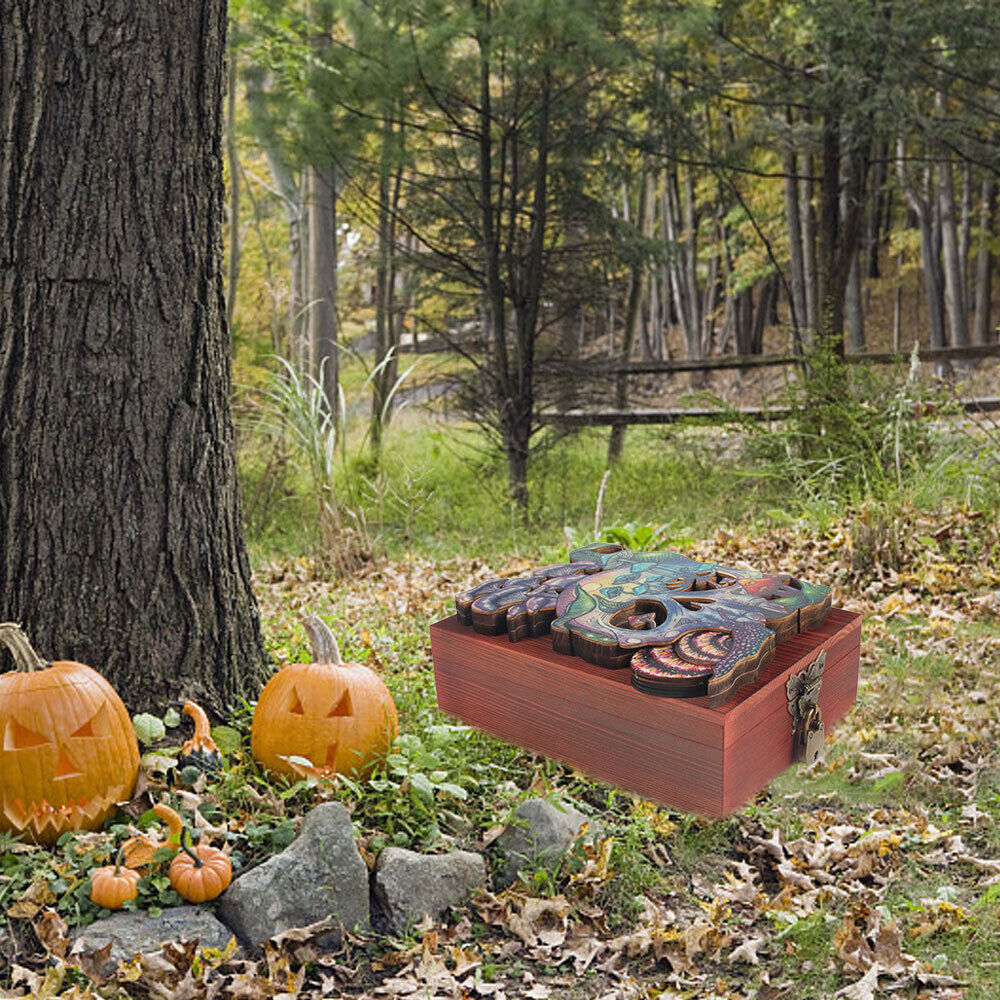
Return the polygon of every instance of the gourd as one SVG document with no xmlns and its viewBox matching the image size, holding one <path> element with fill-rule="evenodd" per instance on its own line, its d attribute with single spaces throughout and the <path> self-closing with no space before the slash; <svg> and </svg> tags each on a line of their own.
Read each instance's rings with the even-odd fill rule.
<svg viewBox="0 0 1000 1000">
<path fill-rule="evenodd" d="M 224 852 L 207 844 L 199 844 L 192 850 L 185 841 L 191 842 L 186 827 L 182 832 L 180 851 L 171 863 L 169 875 L 171 885 L 183 899 L 196 903 L 202 903 L 217 898 L 230 884 L 232 877 L 232 868 L 230 860 Z"/>
<path fill-rule="evenodd" d="M 123 852 L 120 851 L 115 864 L 98 868 L 91 873 L 91 886 L 90 899 L 99 906 L 111 910 L 121 909 L 125 901 L 137 898 L 140 873 L 128 867 L 123 867 Z"/>
<path fill-rule="evenodd" d="M 314 662 L 290 664 L 278 671 L 266 684 L 256 705 L 251 732 L 251 748 L 254 758 L 271 771 L 291 777 L 301 777 L 303 773 L 317 775 L 363 773 L 389 747 L 398 729 L 396 705 L 384 683 L 370 668 L 359 664 L 342 662 L 336 640 L 327 625 L 314 615 L 303 622 L 310 640 Z"/>
<path fill-rule="evenodd" d="M 179 849 L 182 827 L 182 820 L 177 812 L 163 803 L 157 803 L 153 808 L 153 812 L 166 823 L 168 830 L 168 838 L 164 841 L 157 841 L 147 834 L 142 834 L 132 837 L 125 841 L 122 847 L 124 865 L 131 869 L 141 869 L 152 863 L 155 853 L 164 848 L 168 848 L 175 852 Z"/>
<path fill-rule="evenodd" d="M 183 703 L 182 712 L 193 720 L 195 734 L 182 745 L 178 760 L 180 768 L 192 766 L 209 775 L 218 773 L 222 769 L 223 760 L 221 752 L 211 736 L 210 724 L 207 715 L 197 703 L 187 701 Z"/>
<path fill-rule="evenodd" d="M 32 648 L 24 632 L 13 622 L 0 623 L 0 642 L 12 652 L 16 669 L 0 676 L 0 831 L 15 833 L 42 844 L 52 844 L 68 830 L 97 829 L 115 811 L 117 803 L 130 799 L 138 777 L 139 751 L 133 726 L 123 703 L 108 681 L 87 665 L 71 661 L 45 662 Z"/>
</svg>

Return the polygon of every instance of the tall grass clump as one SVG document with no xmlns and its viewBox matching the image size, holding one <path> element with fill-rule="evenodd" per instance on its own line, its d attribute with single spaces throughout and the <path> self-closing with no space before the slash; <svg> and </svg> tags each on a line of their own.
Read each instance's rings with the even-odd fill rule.
<svg viewBox="0 0 1000 1000">
<path fill-rule="evenodd" d="M 348 573 L 374 558 L 379 549 L 379 539 L 369 517 L 371 509 L 381 512 L 388 501 L 398 496 L 380 470 L 380 451 L 367 454 L 375 421 L 381 427 L 386 421 L 396 393 L 414 366 L 397 377 L 385 398 L 381 413 L 366 421 L 352 421 L 342 387 L 334 406 L 324 389 L 321 370 L 318 377 L 302 371 L 279 356 L 275 368 L 263 384 L 255 430 L 281 444 L 295 468 L 314 512 L 314 520 L 310 526 L 318 567 L 337 573 Z M 357 393 L 359 401 L 392 360 L 391 353 L 368 373 Z"/>
<path fill-rule="evenodd" d="M 750 455 L 762 465 L 764 473 L 788 483 L 790 494 L 807 504 L 855 505 L 866 501 L 898 498 L 920 480 L 933 460 L 936 441 L 931 413 L 938 417 L 946 412 L 942 391 L 921 378 L 918 352 L 915 346 L 906 372 L 881 373 L 873 366 L 847 366 L 835 352 L 819 348 L 808 355 L 803 376 L 789 390 L 785 402 L 790 414 L 778 428 L 745 425 L 750 434 Z"/>
</svg>

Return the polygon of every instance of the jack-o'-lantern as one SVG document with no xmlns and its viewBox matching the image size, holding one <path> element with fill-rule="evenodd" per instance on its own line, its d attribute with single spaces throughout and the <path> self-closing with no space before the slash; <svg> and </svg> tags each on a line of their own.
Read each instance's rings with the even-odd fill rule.
<svg viewBox="0 0 1000 1000">
<path fill-rule="evenodd" d="M 251 734 L 251 747 L 254 758 L 271 771 L 298 778 L 305 774 L 322 775 L 362 773 L 388 748 L 397 731 L 397 713 L 392 697 L 381 679 L 368 667 L 353 663 L 342 663 L 335 638 L 320 618 L 313 616 L 303 622 L 312 646 L 313 663 L 291 664 L 276 672 L 262 691 L 254 715 Z"/>
<path fill-rule="evenodd" d="M 139 755 L 136 737 L 127 710 L 108 681 L 87 665 L 69 661 L 45 663 L 31 647 L 25 635 L 15 623 L 0 623 L 0 642 L 12 652 L 16 670 L 0 675 L 0 830 L 25 835 L 28 840 L 51 845 L 66 831 L 98 828 L 115 809 L 118 802 L 130 799 L 138 776 Z"/>
</svg>

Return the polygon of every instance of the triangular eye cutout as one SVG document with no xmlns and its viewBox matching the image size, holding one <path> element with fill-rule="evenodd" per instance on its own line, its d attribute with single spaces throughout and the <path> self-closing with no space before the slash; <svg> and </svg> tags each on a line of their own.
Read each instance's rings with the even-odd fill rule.
<svg viewBox="0 0 1000 1000">
<path fill-rule="evenodd" d="M 293 700 L 288 712 L 292 714 L 304 715 L 305 713 L 300 697 L 296 689 L 293 688 Z"/>
<path fill-rule="evenodd" d="M 47 738 L 31 730 L 13 719 L 8 722 L 4 735 L 4 750 L 18 750 L 31 748 L 44 745 L 50 742 Z"/>
<path fill-rule="evenodd" d="M 107 730 L 106 717 L 107 710 L 105 706 L 101 706 L 97 713 L 88 720 L 72 734 L 70 738 L 97 738 L 106 734 Z"/>
<path fill-rule="evenodd" d="M 349 692 L 345 691 L 335 705 L 328 714 L 328 717 L 339 717 L 352 716 L 353 712 Z"/>
<path fill-rule="evenodd" d="M 79 774 L 80 770 L 78 766 L 67 753 L 65 750 L 61 750 L 59 758 L 57 762 L 54 775 L 57 779 Z"/>
</svg>

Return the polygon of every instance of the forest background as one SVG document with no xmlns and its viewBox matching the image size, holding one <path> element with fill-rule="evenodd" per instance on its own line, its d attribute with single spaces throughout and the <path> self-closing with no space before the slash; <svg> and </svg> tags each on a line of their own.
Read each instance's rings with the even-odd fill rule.
<svg viewBox="0 0 1000 1000">
<path fill-rule="evenodd" d="M 216 660 L 246 668 L 205 691 L 206 705 L 224 720 L 228 773 L 183 802 L 225 834 L 243 867 L 283 850 L 302 815 L 324 798 L 345 802 L 367 858 L 389 845 L 436 853 L 460 846 L 486 852 L 517 801 L 540 794 L 575 803 L 604 825 L 598 853 L 577 850 L 554 870 L 527 871 L 503 902 L 488 894 L 433 929 L 352 939 L 329 973 L 341 991 L 426 992 L 432 975 L 446 976 L 446 991 L 487 996 L 875 996 L 880 986 L 931 997 L 993 997 L 1000 921 L 1000 719 L 1000 473 L 996 270 L 1000 3 L 984 2 L 477 0 L 235 0 L 230 4 L 225 119 L 225 307 L 232 338 L 238 461 L 254 595 L 231 605 L 223 583 L 243 572 L 232 490 L 222 513 L 179 519 L 174 502 L 227 477 L 205 462 L 228 457 L 227 423 L 209 449 L 193 419 L 191 453 L 81 473 L 78 523 L 93 521 L 85 485 L 105 485 L 104 505 L 132 516 L 163 488 L 162 536 L 192 541 L 194 571 L 172 564 L 179 584 L 201 572 L 218 599 L 201 618 L 179 603 L 151 616 L 152 596 L 98 602 L 144 633 L 114 665 L 131 707 L 160 715 L 153 758 L 180 741 L 163 692 L 211 670 L 187 635 L 243 633 L 243 646 L 218 644 Z M 440 716 L 426 627 L 452 610 L 454 594 L 497 574 L 521 575 L 598 536 L 640 549 L 666 548 L 832 584 L 836 604 L 865 615 L 858 708 L 830 736 L 826 762 L 785 773 L 736 815 L 716 823 L 653 805 Z M 252 684 L 267 669 L 307 657 L 299 625 L 307 612 L 331 621 L 347 655 L 382 673 L 399 707 L 402 737 L 372 781 L 274 783 L 247 750 Z M 87 895 L 87 870 L 129 832 L 124 825 L 48 852 L 5 839 L 0 897 L 10 921 L 30 922 L 51 904 L 72 928 L 100 916 Z M 182 270 L 167 239 L 114 262 L 115 285 L 158 296 L 160 278 L 205 313 L 186 318 L 196 377 L 228 390 L 224 350 L 201 369 L 202 326 L 221 336 L 212 262 Z M 136 323 L 128 312 L 99 351 L 86 330 L 74 343 L 88 363 L 66 376 L 140 404 L 155 396 L 160 356 L 150 349 L 145 381 L 121 361 L 139 339 L 181 326 L 157 300 Z M 327 990 L 327 967 L 291 948 L 238 973 L 205 963 L 183 969 L 208 996 L 237 973 L 266 995 Z M 185 87 L 163 120 L 188 125 L 201 62 L 220 66 L 225 10 L 211 26 L 156 13 Z M 205 212 L 188 247 L 208 253 L 223 193 L 211 171 L 161 170 L 142 157 L 137 244 L 160 222 L 152 196 L 192 175 Z M 62 572 L 65 598 L 32 629 L 43 646 L 106 640 L 78 610 L 82 577 Z M 93 577 L 131 571 L 130 590 L 158 586 L 112 518 L 113 561 L 70 553 Z M 71 505 L 60 477 L 57 504 L 6 483 L 35 503 L 37 538 L 63 540 L 52 519 Z M 25 926 L 34 974 L 75 990 L 77 971 L 53 960 Z M 41 618 L 32 560 L 7 558 L 23 582 L 10 617 Z M 92 166 L 104 221 L 117 219 L 116 187 Z M 101 313 L 70 252 L 65 285 Z M 185 646 L 160 653 L 146 676 L 135 669 L 161 634 Z M 73 250 L 82 230 L 69 202 L 53 196 Z M 82 463 L 75 416 L 52 433 Z M 16 197 L 19 240 L 45 214 Z M 150 881 L 137 905 L 156 908 L 177 901 Z M 202 107 L 199 139 L 215 142 L 217 120 Z M 68 90 L 42 60 L 54 107 Z M 153 793 L 168 793 L 166 772 L 149 770 Z M 19 364 L 39 342 L 24 324 Z M 209 276 L 197 296 L 184 284 L 187 273 Z M 75 328 L 75 312 L 63 308 L 55 333 Z M 151 405 L 142 428 L 164 424 Z M 127 508 L 119 490 L 143 487 Z"/>
<path fill-rule="evenodd" d="M 966 348 L 956 360 L 933 354 L 937 376 L 959 375 L 962 397 L 989 396 L 994 377 L 968 356 L 995 354 L 996 145 L 996 5 L 619 3 L 277 3 L 243 0 L 233 6 L 228 114 L 228 305 L 235 339 L 247 515 L 254 540 L 281 548 L 306 524 L 325 555 L 350 565 L 379 545 L 416 533 L 429 548 L 454 550 L 471 537 L 515 549 L 523 538 L 591 522 L 604 469 L 621 459 L 626 423 L 567 437 L 566 429 L 645 410 L 709 407 L 736 424 L 736 439 L 671 427 L 632 433 L 644 443 L 606 483 L 605 508 L 615 521 L 668 521 L 672 503 L 710 523 L 719 510 L 706 495 L 718 491 L 728 514 L 880 499 L 937 466 L 920 448 L 912 401 L 944 392 L 906 364 L 912 349 Z M 394 437 L 386 428 L 401 401 L 422 401 L 455 417 L 443 425 L 410 412 Z M 791 420 L 760 430 L 737 407 L 790 404 Z M 841 364 L 866 350 L 901 354 L 897 370 Z M 718 355 L 746 359 L 721 374 L 683 368 Z M 730 474 L 747 463 L 738 489 L 713 482 L 723 458 Z M 787 368 L 751 367 L 759 354 L 800 360 Z M 320 513 L 303 517 L 291 496 L 305 492 Z M 967 490 L 964 470 L 930 480 Z"/>
</svg>

